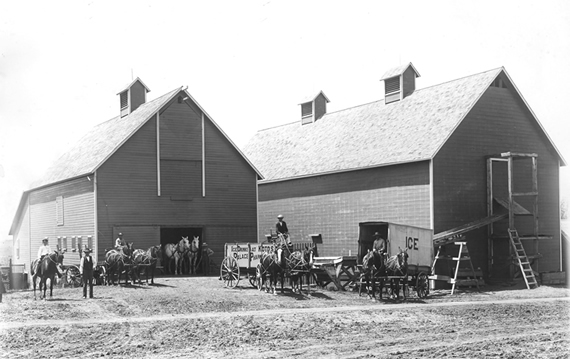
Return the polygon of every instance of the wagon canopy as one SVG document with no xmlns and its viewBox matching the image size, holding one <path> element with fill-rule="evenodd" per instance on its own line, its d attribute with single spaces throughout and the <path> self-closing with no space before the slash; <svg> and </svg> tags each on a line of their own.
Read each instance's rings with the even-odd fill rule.
<svg viewBox="0 0 570 359">
<path fill-rule="evenodd" d="M 376 231 L 387 241 L 388 255 L 396 255 L 401 247 L 402 250 L 408 249 L 409 256 L 408 261 L 409 266 L 420 268 L 430 268 L 433 262 L 434 252 L 433 244 L 432 240 L 433 236 L 433 230 L 420 227 L 377 221 L 359 223 L 359 247 L 358 262 L 361 263 L 364 256 L 368 250 L 372 250 L 374 240 L 373 236 Z"/>
</svg>

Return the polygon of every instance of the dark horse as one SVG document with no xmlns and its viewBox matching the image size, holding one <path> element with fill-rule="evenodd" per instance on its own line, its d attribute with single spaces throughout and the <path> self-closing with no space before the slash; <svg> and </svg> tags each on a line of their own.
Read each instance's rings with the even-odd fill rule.
<svg viewBox="0 0 570 359">
<path fill-rule="evenodd" d="M 63 272 L 62 265 L 64 257 L 63 252 L 55 251 L 45 256 L 41 260 L 38 273 L 35 273 L 37 262 L 41 259 L 37 259 L 32 262 L 31 269 L 32 278 L 34 293 L 34 299 L 36 299 L 36 278 L 40 276 L 39 292 L 40 290 L 40 299 L 46 299 L 47 283 L 47 279 L 50 279 L 50 298 L 53 298 L 53 285 L 56 273 L 60 278 Z M 43 298 L 41 294 L 42 286 L 43 288 Z"/>
<path fill-rule="evenodd" d="M 112 249 L 107 252 L 105 256 L 106 267 L 108 271 L 107 276 L 108 276 L 107 283 L 108 285 L 115 284 L 115 275 L 117 275 L 117 282 L 120 286 L 120 279 L 123 272 L 125 272 L 126 276 L 125 281 L 128 285 L 128 269 L 131 268 L 132 261 L 133 243 L 131 242 L 126 245 L 121 247 L 118 249 Z"/>
<path fill-rule="evenodd" d="M 275 253 L 277 254 L 277 258 L 276 262 L 278 270 L 277 273 L 277 277 L 281 283 L 281 293 L 284 293 L 284 285 L 285 273 L 289 274 L 290 260 L 292 245 L 291 241 L 288 235 L 278 234 L 277 238 L 274 243 L 275 243 Z"/>
<path fill-rule="evenodd" d="M 151 247 L 147 250 L 138 249 L 133 252 L 133 260 L 132 260 L 134 269 L 133 273 L 138 277 L 139 286 L 141 283 L 141 275 L 140 277 L 141 270 L 141 266 L 146 278 L 146 282 L 148 285 L 149 273 L 151 277 L 151 284 L 154 284 L 154 274 L 158 259 L 162 256 L 162 251 L 160 245 L 156 245 Z"/>
<path fill-rule="evenodd" d="M 382 300 L 382 291 L 384 282 L 382 277 L 386 274 L 384 261 L 380 252 L 376 251 L 369 251 L 364 257 L 362 263 L 362 271 L 360 277 L 359 296 L 362 292 L 362 281 L 365 280 L 367 292 L 370 298 L 374 300 L 376 299 L 375 295 L 376 289 L 376 282 L 378 279 L 380 286 L 379 296 Z"/>
<path fill-rule="evenodd" d="M 386 264 L 386 271 L 388 276 L 394 276 L 403 278 L 403 282 L 402 289 L 404 299 L 406 299 L 407 274 L 408 266 L 407 259 L 408 261 L 408 256 L 407 249 L 403 251 L 399 247 L 399 253 L 387 259 Z M 399 278 L 395 278 L 391 280 L 391 287 L 392 297 L 396 296 L 396 299 L 399 299 L 400 280 Z"/>
<path fill-rule="evenodd" d="M 288 263 L 291 282 L 293 292 L 297 292 L 301 295 L 303 278 L 304 276 L 306 279 L 308 291 L 308 295 L 310 295 L 310 278 L 311 274 L 310 271 L 312 267 L 313 263 L 314 249 L 306 246 L 304 250 L 291 253 Z"/>
<path fill-rule="evenodd" d="M 261 255 L 260 262 L 257 268 L 258 284 L 258 289 L 261 290 L 265 287 L 266 292 L 271 292 L 276 295 L 276 287 L 277 277 L 280 270 L 277 263 L 279 254 L 276 252 L 268 252 L 270 253 L 263 252 Z"/>
</svg>

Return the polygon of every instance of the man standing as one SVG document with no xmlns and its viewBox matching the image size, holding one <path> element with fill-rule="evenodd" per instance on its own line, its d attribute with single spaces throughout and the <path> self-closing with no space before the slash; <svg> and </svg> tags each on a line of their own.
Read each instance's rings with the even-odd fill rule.
<svg viewBox="0 0 570 359">
<path fill-rule="evenodd" d="M 45 237 L 42 241 L 42 246 L 39 247 L 37 255 L 37 259 L 36 266 L 34 272 L 34 273 L 39 274 L 39 270 L 41 266 L 42 259 L 47 255 L 51 253 L 52 251 L 49 245 L 48 241 L 48 237 Z"/>
<path fill-rule="evenodd" d="M 93 269 L 95 266 L 94 261 L 91 255 L 91 248 L 87 248 L 83 251 L 84 255 L 81 259 L 80 264 L 80 272 L 82 276 L 83 284 L 83 298 L 85 299 L 87 295 L 87 287 L 89 284 L 89 298 L 93 298 Z"/>
<path fill-rule="evenodd" d="M 278 220 L 278 221 L 276 224 L 276 230 L 277 234 L 282 234 L 286 236 L 287 238 L 288 234 L 288 228 L 286 222 L 283 220 L 284 216 L 280 214 L 280 215 L 277 216 Z"/>
</svg>

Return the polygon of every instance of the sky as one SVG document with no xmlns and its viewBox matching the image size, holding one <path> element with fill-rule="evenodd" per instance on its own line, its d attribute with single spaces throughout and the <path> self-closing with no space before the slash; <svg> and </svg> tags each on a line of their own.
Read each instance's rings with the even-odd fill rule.
<svg viewBox="0 0 570 359">
<path fill-rule="evenodd" d="M 422 76 L 416 80 L 417 88 L 423 88 L 503 66 L 566 161 L 570 161 L 570 102 L 566 86 L 570 84 L 570 2 L 563 1 L 147 1 L 0 1 L 0 239 L 6 239 L 22 193 L 45 172 L 48 166 L 94 126 L 119 115 L 119 92 L 137 76 L 152 90 L 147 96 L 151 100 L 181 86 L 188 86 L 188 91 L 238 147 L 242 147 L 258 130 L 300 120 L 300 101 L 322 90 L 330 100 L 327 110 L 331 112 L 383 99 L 383 84 L 379 78 L 390 68 L 411 62 Z M 568 194 L 569 170 L 562 168 L 563 191 Z"/>
</svg>

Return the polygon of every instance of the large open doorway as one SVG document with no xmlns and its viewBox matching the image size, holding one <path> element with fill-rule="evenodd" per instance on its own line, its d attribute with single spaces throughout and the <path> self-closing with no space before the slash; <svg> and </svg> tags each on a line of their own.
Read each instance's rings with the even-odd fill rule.
<svg viewBox="0 0 570 359">
<path fill-rule="evenodd" d="M 200 263 L 201 255 L 201 251 L 203 240 L 203 227 L 161 227 L 160 232 L 160 241 L 163 248 L 168 243 L 176 244 L 184 237 L 188 237 L 189 241 L 192 241 L 194 237 L 199 237 L 199 251 L 196 253 L 195 264 Z M 192 271 L 190 260 L 190 255 L 182 257 L 182 274 L 190 274 Z M 165 257 L 163 252 L 163 266 L 166 273 L 170 274 L 174 274 L 174 261 L 170 261 Z M 202 272 L 200 266 L 197 264 L 194 272 L 199 274 Z"/>
</svg>

